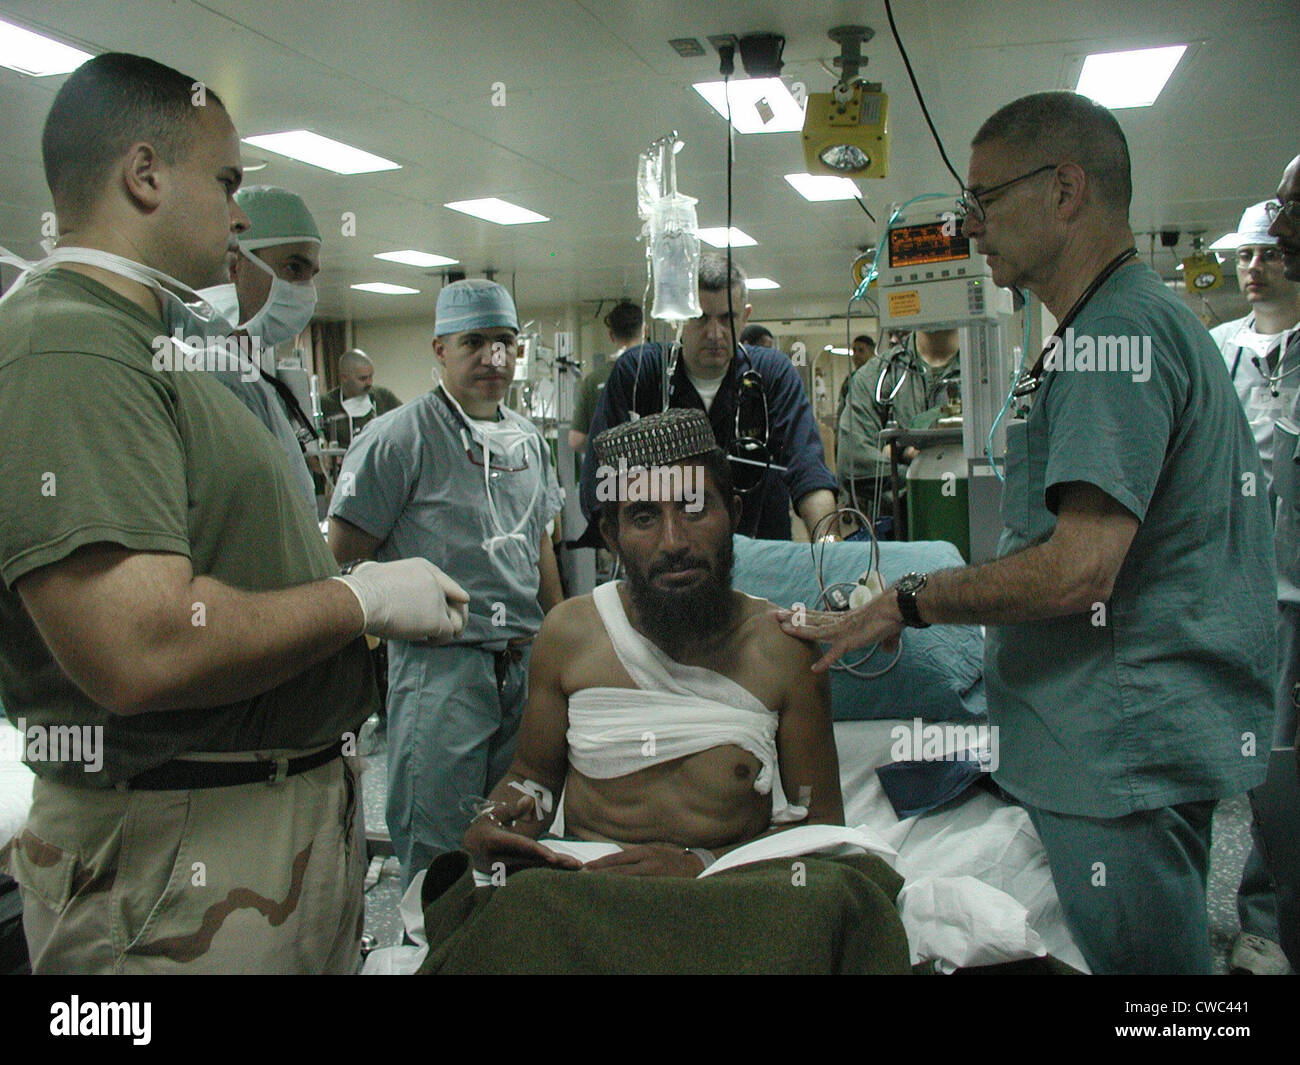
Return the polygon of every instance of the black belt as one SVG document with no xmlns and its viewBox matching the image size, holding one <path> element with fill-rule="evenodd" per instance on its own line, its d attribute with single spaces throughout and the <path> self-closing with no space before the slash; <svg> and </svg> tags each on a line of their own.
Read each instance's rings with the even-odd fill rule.
<svg viewBox="0 0 1300 1065">
<path fill-rule="evenodd" d="M 222 762 L 175 760 L 139 774 L 128 785 L 131 790 L 189 790 L 235 786 L 257 783 L 273 784 L 328 763 L 342 755 L 342 744 L 337 744 L 307 756 L 269 760 Z"/>
</svg>

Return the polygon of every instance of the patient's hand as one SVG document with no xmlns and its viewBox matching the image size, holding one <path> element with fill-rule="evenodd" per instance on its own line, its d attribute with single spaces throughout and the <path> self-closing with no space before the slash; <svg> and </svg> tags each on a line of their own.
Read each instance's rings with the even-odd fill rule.
<svg viewBox="0 0 1300 1065">
<path fill-rule="evenodd" d="M 496 863 L 503 863 L 507 870 L 536 866 L 548 866 L 575 870 L 581 868 L 581 862 L 574 858 L 556 854 L 529 837 L 508 830 L 484 819 L 473 822 L 463 839 L 462 846 L 472 856 L 475 868 L 489 874 Z"/>
<path fill-rule="evenodd" d="M 700 858 L 678 846 L 662 843 L 629 846 L 621 851 L 587 863 L 581 867 L 583 871 L 601 871 L 630 876 L 663 876 L 695 878 L 703 871 L 703 864 Z"/>
</svg>

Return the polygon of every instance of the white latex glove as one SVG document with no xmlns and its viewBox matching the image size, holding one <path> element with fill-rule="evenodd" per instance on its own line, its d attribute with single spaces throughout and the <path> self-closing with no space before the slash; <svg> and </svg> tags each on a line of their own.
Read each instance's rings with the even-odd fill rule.
<svg viewBox="0 0 1300 1065">
<path fill-rule="evenodd" d="M 469 596 L 463 588 L 427 559 L 411 558 L 382 563 L 368 561 L 359 565 L 349 574 L 333 578 L 347 585 L 357 598 L 364 615 L 363 633 L 380 638 L 414 641 L 427 640 L 434 642 L 458 636 L 467 624 Z"/>
</svg>

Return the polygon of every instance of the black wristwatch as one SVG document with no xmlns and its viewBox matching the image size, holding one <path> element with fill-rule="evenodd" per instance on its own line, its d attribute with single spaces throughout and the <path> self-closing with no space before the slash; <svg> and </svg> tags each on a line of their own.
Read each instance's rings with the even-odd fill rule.
<svg viewBox="0 0 1300 1065">
<path fill-rule="evenodd" d="M 895 587 L 899 609 L 905 623 L 908 627 L 921 628 L 929 627 L 929 623 L 923 621 L 920 616 L 916 600 L 917 594 L 926 586 L 928 579 L 927 575 L 913 572 L 905 575 L 896 582 Z"/>
</svg>

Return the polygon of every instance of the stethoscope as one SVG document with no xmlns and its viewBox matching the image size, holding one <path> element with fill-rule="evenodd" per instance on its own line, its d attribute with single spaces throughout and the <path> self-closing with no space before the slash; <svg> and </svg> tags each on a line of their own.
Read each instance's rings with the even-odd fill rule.
<svg viewBox="0 0 1300 1065">
<path fill-rule="evenodd" d="M 1065 332 L 1099 290 L 1119 269 L 1138 256 L 1137 247 L 1130 247 L 1110 261 L 1085 289 L 1061 320 L 1031 369 L 1022 373 L 1012 388 L 1007 405 L 1013 400 L 1022 400 L 1034 394 L 1042 383 L 1046 357 L 1063 341 Z M 1023 418 L 1028 416 L 1028 404 L 1016 404 L 1016 416 Z"/>
<path fill-rule="evenodd" d="M 882 407 L 892 409 L 893 402 L 910 374 L 920 374 L 924 377 L 925 371 L 914 364 L 919 357 L 908 345 L 894 351 L 885 362 L 877 381 L 874 394 L 876 403 Z M 946 370 L 935 384 L 936 389 L 947 384 L 958 377 L 960 373 L 959 359 L 954 358 L 953 364 Z M 897 366 L 899 370 L 896 381 L 886 397 L 884 393 L 884 383 L 889 374 Z"/>
<path fill-rule="evenodd" d="M 1278 346 L 1278 360 L 1276 372 L 1270 370 L 1263 358 L 1257 354 L 1253 356 L 1250 361 L 1267 384 L 1273 398 L 1277 398 L 1280 394 L 1279 384 L 1285 378 L 1300 371 L 1300 364 L 1284 371 L 1285 359 L 1295 341 L 1300 338 L 1300 326 L 1293 326 L 1292 329 L 1284 331 L 1283 340 Z M 1231 379 L 1235 381 L 1244 349 L 1239 343 L 1231 371 Z M 1253 319 L 1250 328 L 1253 328 Z"/>
</svg>

